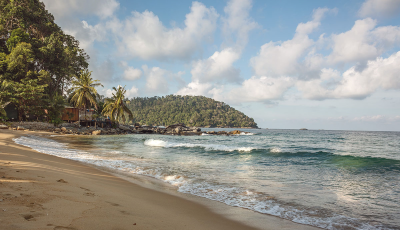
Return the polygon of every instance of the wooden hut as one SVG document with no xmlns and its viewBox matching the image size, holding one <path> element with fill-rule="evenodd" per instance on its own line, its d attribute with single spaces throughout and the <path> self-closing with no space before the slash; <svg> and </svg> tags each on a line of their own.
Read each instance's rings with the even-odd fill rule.
<svg viewBox="0 0 400 230">
<path fill-rule="evenodd" d="M 65 121 L 70 121 L 74 122 L 79 120 L 79 110 L 78 108 L 70 107 L 65 107 L 65 108 L 62 115 L 62 120 Z"/>
</svg>

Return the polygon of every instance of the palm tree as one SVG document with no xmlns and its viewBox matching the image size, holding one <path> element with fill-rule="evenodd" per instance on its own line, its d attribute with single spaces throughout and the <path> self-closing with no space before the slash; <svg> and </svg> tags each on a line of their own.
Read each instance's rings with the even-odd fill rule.
<svg viewBox="0 0 400 230">
<path fill-rule="evenodd" d="M 98 81 L 100 80 L 93 80 L 91 77 L 91 71 L 86 70 L 82 70 L 79 76 L 76 76 L 76 80 L 72 81 L 72 91 L 73 97 L 72 95 L 71 102 L 78 108 L 84 108 L 85 112 L 85 120 L 86 118 L 86 109 L 90 106 L 94 106 L 97 110 L 97 103 L 96 98 L 98 94 L 96 89 L 94 88 L 98 86 L 104 86 Z"/>
<path fill-rule="evenodd" d="M 118 86 L 118 88 L 113 87 L 112 89 L 116 92 L 111 94 L 114 95 L 110 98 L 106 98 L 105 101 L 104 110 L 103 108 L 102 114 L 106 116 L 109 116 L 113 122 L 118 121 L 120 118 L 124 123 L 126 120 L 126 113 L 129 117 L 129 119 L 133 119 L 133 115 L 131 111 L 129 109 L 124 102 L 125 94 L 126 92 L 125 87 Z"/>
</svg>

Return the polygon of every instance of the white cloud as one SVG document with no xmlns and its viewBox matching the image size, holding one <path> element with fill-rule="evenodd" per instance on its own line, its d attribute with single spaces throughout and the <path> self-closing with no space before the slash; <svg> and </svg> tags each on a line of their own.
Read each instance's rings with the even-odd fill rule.
<svg viewBox="0 0 400 230">
<path fill-rule="evenodd" d="M 293 86 L 295 82 L 292 78 L 288 77 L 282 77 L 276 78 L 263 76 L 261 77 L 257 77 L 253 76 L 242 83 L 241 87 L 232 89 L 227 95 L 225 99 L 226 101 L 230 101 L 238 103 L 245 102 L 266 102 L 270 100 L 276 100 L 281 99 L 286 91 Z"/>
<path fill-rule="evenodd" d="M 137 97 L 139 95 L 138 90 L 139 89 L 134 86 L 133 85 L 131 89 L 127 89 L 125 96 L 127 98 Z"/>
<path fill-rule="evenodd" d="M 204 83 L 205 82 L 219 81 L 224 80 L 230 82 L 236 82 L 240 80 L 239 76 L 240 74 L 240 70 L 234 67 L 233 68 L 233 63 L 239 59 L 240 55 L 239 53 L 235 51 L 231 48 L 226 48 L 220 52 L 216 52 L 211 56 L 207 59 L 203 60 L 199 60 L 193 63 L 193 67 L 191 71 L 193 81 Z"/>
<path fill-rule="evenodd" d="M 336 35 L 332 35 L 333 45 L 333 52 L 329 55 L 328 60 L 333 63 L 350 62 L 354 62 L 368 60 L 372 58 L 376 58 L 380 53 L 370 36 L 371 31 L 376 25 L 376 21 L 372 19 L 368 18 L 367 19 L 361 20 L 356 21 L 352 29 L 346 32 Z"/>
<path fill-rule="evenodd" d="M 133 81 L 139 79 L 142 75 L 142 71 L 140 69 L 136 69 L 128 65 L 128 63 L 124 61 L 122 61 L 121 64 L 122 67 L 124 68 L 123 77 L 125 80 Z"/>
<path fill-rule="evenodd" d="M 382 17 L 389 17 L 394 16 L 400 13 L 400 1 L 396 0 L 366 0 L 362 5 L 358 13 L 360 17 L 373 17 L 377 18 Z"/>
<path fill-rule="evenodd" d="M 150 69 L 150 68 L 145 65 L 142 66 L 142 67 L 144 74 L 146 78 L 146 90 L 148 93 L 159 94 L 164 94 L 168 93 L 169 89 L 169 85 L 167 79 L 167 75 L 170 73 L 166 70 L 162 69 L 158 67 L 154 67 Z"/>
<path fill-rule="evenodd" d="M 189 83 L 187 86 L 181 89 L 176 93 L 174 94 L 179 95 L 190 95 L 195 96 L 204 95 L 208 96 L 210 91 L 212 87 L 212 84 L 208 83 L 200 83 L 199 81 L 196 81 Z"/>
<path fill-rule="evenodd" d="M 223 24 L 223 30 L 225 37 L 225 39 L 229 41 L 232 37 L 232 34 L 236 34 L 237 38 L 236 45 L 236 49 L 242 49 L 247 44 L 248 40 L 248 36 L 249 32 L 259 26 L 249 15 L 250 11 L 252 7 L 252 0 L 230 0 L 224 9 L 226 16 L 222 18 Z"/>
<path fill-rule="evenodd" d="M 79 0 L 42 0 L 45 4 L 47 10 L 53 14 L 57 20 L 61 20 L 65 18 L 71 17 L 71 15 L 96 15 L 103 19 L 112 16 L 119 7 L 119 2 L 115 0 L 83 0 L 85 1 Z"/>
<path fill-rule="evenodd" d="M 309 81 L 299 81 L 297 84 L 297 88 L 302 91 L 305 98 L 312 99 L 323 100 L 321 99 L 333 98 L 337 99 L 340 98 L 363 99 L 369 96 L 376 91 L 381 89 L 386 90 L 400 90 L 400 79 L 398 74 L 400 71 L 400 51 L 387 58 L 382 58 L 380 57 L 372 61 L 368 61 L 365 69 L 361 71 L 357 71 L 355 66 L 351 67 L 340 76 L 338 72 L 333 70 L 323 70 L 320 79 L 316 79 Z"/>
<path fill-rule="evenodd" d="M 138 57 L 146 60 L 153 59 L 163 60 L 176 58 L 181 59 L 191 57 L 194 53 L 200 49 L 201 45 L 204 40 L 211 40 L 213 32 L 215 31 L 218 15 L 214 8 L 208 8 L 201 3 L 197 2 L 193 2 L 190 13 L 186 14 L 185 25 L 184 29 L 175 27 L 170 29 L 165 27 L 158 17 L 151 12 L 145 11 L 142 13 L 132 11 L 132 15 L 122 22 L 115 19 L 107 25 L 114 32 L 117 37 L 118 41 L 119 50 L 131 57 Z"/>
<path fill-rule="evenodd" d="M 124 86 L 126 91 L 125 96 L 126 98 L 130 98 L 135 97 L 139 95 L 138 88 L 137 88 L 134 86 L 133 85 L 131 89 L 127 89 L 126 86 Z M 116 91 L 113 89 L 106 89 L 104 92 L 106 97 L 110 98 L 113 96 L 113 92 L 115 94 Z M 124 87 L 120 85 L 119 85 L 114 88 L 118 89 L 118 87 Z"/>
<path fill-rule="evenodd" d="M 253 57 L 250 61 L 256 75 L 259 76 L 279 76 L 296 74 L 299 70 L 300 66 L 298 61 L 315 42 L 307 36 L 309 34 L 319 27 L 322 16 L 330 10 L 326 8 L 320 8 L 315 10 L 313 16 L 313 20 L 306 23 L 301 23 L 297 26 L 295 35 L 294 35 L 293 39 L 282 42 L 270 42 L 262 45 L 258 56 Z M 331 11 L 336 11 L 335 9 Z"/>
</svg>

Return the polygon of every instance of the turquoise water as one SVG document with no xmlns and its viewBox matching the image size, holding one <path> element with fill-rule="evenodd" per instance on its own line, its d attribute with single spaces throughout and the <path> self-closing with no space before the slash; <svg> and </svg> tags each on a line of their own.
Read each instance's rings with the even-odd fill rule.
<svg viewBox="0 0 400 230">
<path fill-rule="evenodd" d="M 380 132 L 305 130 L 253 130 L 254 135 L 220 136 L 184 136 L 140 135 L 71 137 L 75 145 L 79 145 L 81 150 L 71 149 L 70 146 L 47 139 L 35 137 L 20 137 L 16 142 L 33 148 L 45 153 L 86 162 L 126 173 L 139 174 L 153 177 L 175 186 L 179 192 L 191 194 L 222 202 L 228 205 L 242 207 L 258 212 L 277 216 L 297 222 L 329 229 L 400 229 L 400 132 Z"/>
</svg>

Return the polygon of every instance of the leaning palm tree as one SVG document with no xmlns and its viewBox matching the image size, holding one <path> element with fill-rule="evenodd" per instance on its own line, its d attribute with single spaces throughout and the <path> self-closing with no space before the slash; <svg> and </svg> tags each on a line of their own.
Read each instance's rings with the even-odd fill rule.
<svg viewBox="0 0 400 230">
<path fill-rule="evenodd" d="M 98 94 L 96 89 L 94 88 L 98 86 L 104 86 L 97 80 L 93 80 L 91 77 L 91 71 L 86 70 L 82 70 L 79 76 L 76 76 L 76 80 L 72 81 L 72 86 L 73 84 L 72 91 L 72 95 L 71 102 L 74 103 L 75 107 L 79 108 L 83 108 L 85 111 L 85 120 L 86 118 L 86 109 L 90 107 L 88 106 L 94 106 L 97 110 L 97 103 L 96 98 Z"/>
<path fill-rule="evenodd" d="M 126 120 L 126 115 L 128 115 L 129 119 L 133 119 L 133 115 L 131 111 L 129 109 L 124 102 L 125 94 L 126 92 L 125 87 L 118 86 L 118 88 L 113 87 L 112 89 L 116 92 L 111 94 L 114 95 L 110 98 L 106 98 L 105 101 L 104 110 L 103 108 L 102 114 L 106 116 L 109 116 L 113 122 L 117 121 L 121 119 L 124 123 Z"/>
</svg>

